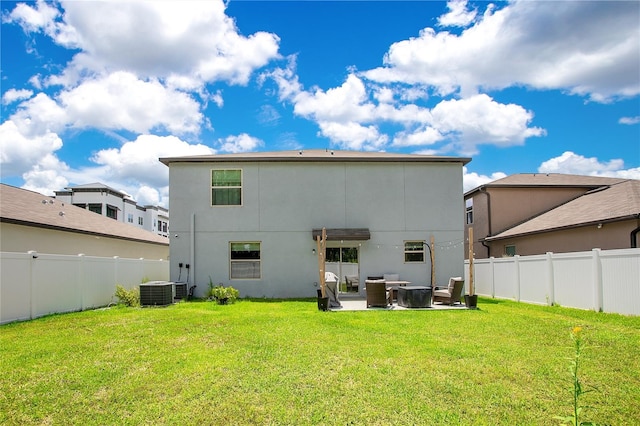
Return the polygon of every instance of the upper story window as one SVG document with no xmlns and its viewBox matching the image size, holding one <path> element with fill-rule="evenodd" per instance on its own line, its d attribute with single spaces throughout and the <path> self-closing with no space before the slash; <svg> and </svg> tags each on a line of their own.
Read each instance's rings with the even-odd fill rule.
<svg viewBox="0 0 640 426">
<path fill-rule="evenodd" d="M 144 224 L 143 217 L 138 217 L 138 225 L 142 226 Z"/>
<path fill-rule="evenodd" d="M 106 208 L 106 216 L 110 218 L 118 220 L 117 219 L 117 208 L 113 207 L 114 206 L 107 205 Z"/>
<path fill-rule="evenodd" d="M 134 221 L 134 217 L 132 213 L 128 213 L 127 216 L 127 222 L 129 223 L 133 223 Z"/>
<path fill-rule="evenodd" d="M 473 222 L 473 199 L 470 198 L 465 201 L 466 209 L 466 224 L 472 224 Z"/>
<path fill-rule="evenodd" d="M 88 204 L 88 210 L 89 210 L 95 213 L 102 214 L 102 204 L 99 204 L 92 203 Z"/>
<path fill-rule="evenodd" d="M 420 262 L 425 262 L 425 241 L 405 241 L 404 246 L 404 253 L 405 263 Z"/>
<path fill-rule="evenodd" d="M 211 199 L 212 206 L 238 206 L 242 205 L 242 170 L 238 169 L 224 169 L 222 170 L 212 170 L 211 177 L 212 194 Z"/>
</svg>

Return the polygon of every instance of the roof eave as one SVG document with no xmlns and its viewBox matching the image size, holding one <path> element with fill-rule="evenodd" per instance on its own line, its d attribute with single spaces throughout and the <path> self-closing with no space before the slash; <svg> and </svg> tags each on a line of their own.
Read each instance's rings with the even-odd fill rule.
<svg viewBox="0 0 640 426">
<path fill-rule="evenodd" d="M 256 156 L 236 156 L 232 157 L 222 155 L 222 156 L 171 157 L 165 157 L 159 158 L 159 161 L 168 166 L 172 163 L 243 163 L 266 162 L 278 162 L 282 163 L 299 162 L 325 162 L 342 163 L 346 162 L 353 163 L 442 163 L 460 163 L 464 165 L 468 164 L 472 159 L 468 157 L 449 157 L 431 156 L 383 157 L 328 156 L 314 155 L 308 155 L 297 157 L 287 157 L 274 155 Z"/>
<path fill-rule="evenodd" d="M 81 234 L 114 239 L 158 245 L 169 245 L 169 240 L 166 242 L 147 240 L 138 238 L 114 235 L 85 230 L 54 225 L 28 221 L 17 219 L 4 217 L 0 217 L 0 222 L 5 223 L 23 226 L 27 226 L 73 233 Z"/>
</svg>

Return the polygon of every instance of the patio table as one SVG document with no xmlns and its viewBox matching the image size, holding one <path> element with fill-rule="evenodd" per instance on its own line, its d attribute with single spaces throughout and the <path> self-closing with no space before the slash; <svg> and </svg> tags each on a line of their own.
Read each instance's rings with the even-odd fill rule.
<svg viewBox="0 0 640 426">
<path fill-rule="evenodd" d="M 411 284 L 411 282 L 402 280 L 387 280 L 385 281 L 387 290 L 391 291 L 392 295 L 392 300 L 397 300 L 398 288 L 401 287 L 406 286 Z"/>
</svg>

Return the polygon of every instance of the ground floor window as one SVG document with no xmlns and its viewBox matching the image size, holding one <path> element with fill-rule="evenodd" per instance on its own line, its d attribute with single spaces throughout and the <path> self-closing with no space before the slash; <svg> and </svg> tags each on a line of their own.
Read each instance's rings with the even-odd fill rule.
<svg viewBox="0 0 640 426">
<path fill-rule="evenodd" d="M 504 252 L 505 256 L 507 256 L 511 257 L 516 255 L 516 246 L 514 245 L 506 245 L 505 248 Z"/>
<path fill-rule="evenodd" d="M 257 279 L 261 278 L 261 242 L 230 242 L 230 279 Z"/>
<path fill-rule="evenodd" d="M 405 241 L 404 246 L 404 257 L 405 263 L 412 263 L 425 262 L 425 241 Z"/>
</svg>

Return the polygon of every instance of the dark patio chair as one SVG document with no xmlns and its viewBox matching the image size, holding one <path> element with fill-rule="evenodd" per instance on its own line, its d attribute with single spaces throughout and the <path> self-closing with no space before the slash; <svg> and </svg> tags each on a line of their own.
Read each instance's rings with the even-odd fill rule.
<svg viewBox="0 0 640 426">
<path fill-rule="evenodd" d="M 353 291 L 357 292 L 358 290 L 359 284 L 359 280 L 357 276 L 345 276 L 346 290 L 348 292 Z"/>
<path fill-rule="evenodd" d="M 436 287 L 433 293 L 433 302 L 440 302 L 446 304 L 452 305 L 457 302 L 457 303 L 461 303 L 461 297 L 462 291 L 464 284 L 464 280 L 460 277 L 451 277 L 449 280 L 449 284 L 446 288 Z"/>
<path fill-rule="evenodd" d="M 390 292 L 386 288 L 386 284 L 384 280 L 366 280 L 365 283 L 366 294 L 367 308 L 372 307 L 387 307 L 392 304 L 390 296 Z"/>
</svg>

